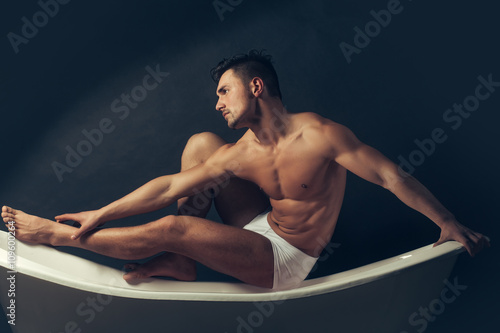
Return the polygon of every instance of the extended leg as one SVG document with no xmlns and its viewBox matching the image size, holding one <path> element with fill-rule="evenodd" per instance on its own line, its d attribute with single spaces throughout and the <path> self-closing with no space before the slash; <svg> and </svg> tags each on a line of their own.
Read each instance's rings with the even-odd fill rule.
<svg viewBox="0 0 500 333">
<path fill-rule="evenodd" d="M 272 287 L 273 277 L 273 256 L 272 247 L 268 239 L 250 231 L 209 221 L 201 218 L 185 216 L 168 216 L 159 220 L 139 226 L 120 228 L 101 229 L 87 234 L 77 240 L 71 240 L 69 236 L 73 233 L 73 227 L 30 215 L 8 207 L 4 207 L 2 213 L 4 222 L 15 221 L 16 238 L 28 242 L 49 244 L 55 246 L 70 246 L 82 248 L 105 255 L 121 259 L 136 259 L 148 257 L 157 253 L 164 251 L 175 253 L 191 258 L 217 271 L 234 277 L 246 283 L 264 287 Z"/>
<path fill-rule="evenodd" d="M 152 236 L 155 232 L 148 231 L 152 224 L 130 228 L 117 228 L 101 230 L 82 238 L 80 242 L 71 241 L 66 243 L 67 233 L 73 232 L 73 228 L 66 225 L 55 224 L 51 221 L 25 214 L 17 210 L 18 225 L 18 232 L 20 239 L 30 242 L 81 247 L 103 254 L 124 259 L 141 259 L 165 251 L 161 243 L 154 243 Z M 212 190 L 215 196 L 215 205 L 223 221 L 228 224 L 241 228 L 257 215 L 263 211 L 269 204 L 267 197 L 252 183 L 240 179 L 234 178 Z M 185 256 L 181 253 L 167 253 L 156 258 L 141 266 L 133 264 L 128 267 L 134 269 L 123 277 L 129 281 L 151 276 L 168 276 L 183 280 L 192 280 L 196 278 L 195 261 Z M 211 133 L 202 133 L 194 136 L 190 139 L 183 153 L 181 170 L 186 170 L 205 161 L 216 150 L 225 143 L 222 139 Z M 205 217 L 211 205 L 211 196 L 201 192 L 196 196 L 179 200 L 179 214 Z M 129 244 L 129 239 L 132 235 L 135 245 Z M 193 248 L 198 247 L 193 239 Z M 10 211 L 4 214 L 16 215 Z M 109 242 L 104 241 L 107 236 Z M 210 264 L 216 269 L 214 264 Z"/>
</svg>

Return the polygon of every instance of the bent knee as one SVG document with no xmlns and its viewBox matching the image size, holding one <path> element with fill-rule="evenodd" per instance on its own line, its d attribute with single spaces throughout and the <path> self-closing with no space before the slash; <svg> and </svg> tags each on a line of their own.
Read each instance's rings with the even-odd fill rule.
<svg viewBox="0 0 500 333">
<path fill-rule="evenodd" d="M 184 155 L 190 155 L 187 157 L 196 157 L 204 161 L 209 157 L 218 149 L 226 143 L 222 138 L 215 134 L 210 132 L 201 132 L 203 133 L 198 133 L 191 136 L 187 143 L 183 154 L 183 158 L 187 156 Z"/>
</svg>

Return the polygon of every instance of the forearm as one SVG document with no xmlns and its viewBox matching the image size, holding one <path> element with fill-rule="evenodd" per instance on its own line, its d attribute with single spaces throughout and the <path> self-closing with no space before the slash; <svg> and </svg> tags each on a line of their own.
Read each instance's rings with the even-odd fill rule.
<svg viewBox="0 0 500 333">
<path fill-rule="evenodd" d="M 170 195 L 171 191 L 170 192 L 172 176 L 170 175 L 156 178 L 147 183 L 125 196 L 101 208 L 97 212 L 101 223 L 108 221 L 153 211 L 166 207 L 173 203 L 176 199 Z"/>
<path fill-rule="evenodd" d="M 478 252 L 485 246 L 489 246 L 489 240 L 483 235 L 469 229 L 458 222 L 453 215 L 434 197 L 431 192 L 413 177 L 405 173 L 395 164 L 375 149 L 361 143 L 348 129 L 330 126 L 326 134 L 333 148 L 333 154 L 337 163 L 359 176 L 375 184 L 380 185 L 394 193 L 402 202 L 429 218 L 441 228 L 441 235 L 435 246 L 450 240 L 456 240 L 463 244 L 469 253 L 473 255 Z"/>
<path fill-rule="evenodd" d="M 447 222 L 455 220 L 454 215 L 443 206 L 428 189 L 412 176 L 406 173 L 404 176 L 393 177 L 394 181 L 388 182 L 390 184 L 384 187 L 388 189 L 400 199 L 404 203 L 408 206 L 421 213 L 430 219 L 440 227 L 442 228 Z"/>
</svg>

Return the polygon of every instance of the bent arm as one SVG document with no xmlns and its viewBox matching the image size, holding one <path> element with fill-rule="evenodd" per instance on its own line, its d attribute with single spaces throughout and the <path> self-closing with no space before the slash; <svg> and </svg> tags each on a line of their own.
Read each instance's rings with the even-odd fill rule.
<svg viewBox="0 0 500 333">
<path fill-rule="evenodd" d="M 408 174 L 378 151 L 358 140 L 352 132 L 339 124 L 340 127 L 335 128 L 328 134 L 332 144 L 335 161 L 353 173 L 371 182 L 386 188 L 398 197 L 403 203 L 426 216 L 441 228 L 441 236 L 435 246 L 450 240 L 456 240 L 462 243 L 470 254 L 473 255 L 489 244 L 486 237 L 467 228 L 459 223 L 453 214 L 442 205 L 428 189 L 412 176 Z"/>
</svg>

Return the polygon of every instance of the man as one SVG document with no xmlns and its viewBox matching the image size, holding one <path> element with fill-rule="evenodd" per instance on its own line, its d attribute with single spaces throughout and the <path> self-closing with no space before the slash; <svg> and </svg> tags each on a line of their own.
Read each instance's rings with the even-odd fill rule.
<svg viewBox="0 0 500 333">
<path fill-rule="evenodd" d="M 74 220 L 82 226 L 77 228 L 36 217 L 8 207 L 3 207 L 2 216 L 5 222 L 16 230 L 16 237 L 23 241 L 61 246 L 75 246 L 113 257 L 132 260 L 148 257 L 162 252 L 166 253 L 141 266 L 133 265 L 124 278 L 129 281 L 151 276 L 168 276 L 183 280 L 192 280 L 196 278 L 195 261 L 247 283 L 276 290 L 294 288 L 307 276 L 321 251 L 331 238 L 336 225 L 344 193 L 347 170 L 394 193 L 404 203 L 428 217 L 441 228 L 441 235 L 435 246 L 450 240 L 458 240 L 472 256 L 489 244 L 487 238 L 465 227 L 422 185 L 376 150 L 360 142 L 348 128 L 313 113 L 289 114 L 282 104 L 277 76 L 269 56 L 254 51 L 222 61 L 212 72 L 217 88 L 218 101 L 215 107 L 233 129 L 247 127 L 248 131 L 235 144 L 228 144 L 212 133 L 197 134 L 189 140 L 183 153 L 180 173 L 156 178 L 124 197 L 98 210 L 57 216 L 56 221 Z M 107 221 L 156 210 L 177 202 L 179 206 L 179 216 L 168 216 L 140 226 L 122 228 L 94 229 Z M 212 191 L 216 207 L 225 225 L 203 219 L 211 205 L 207 194 Z"/>
</svg>

